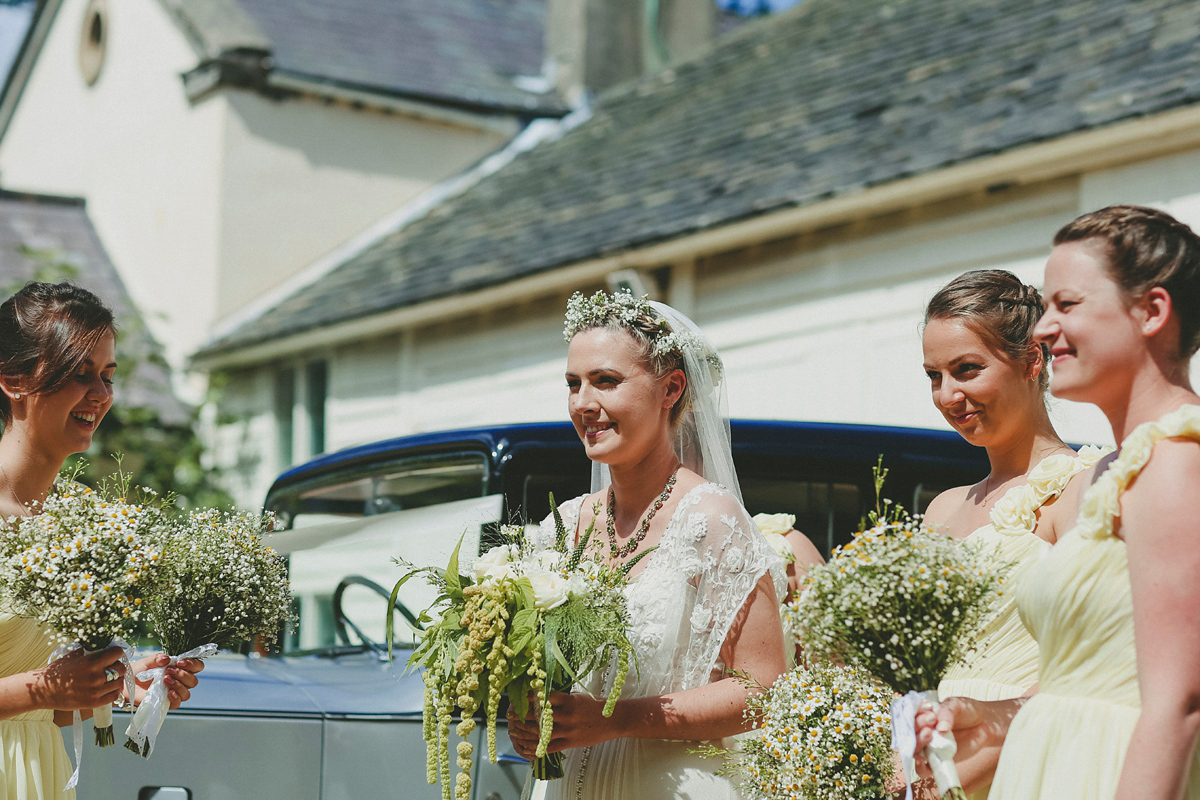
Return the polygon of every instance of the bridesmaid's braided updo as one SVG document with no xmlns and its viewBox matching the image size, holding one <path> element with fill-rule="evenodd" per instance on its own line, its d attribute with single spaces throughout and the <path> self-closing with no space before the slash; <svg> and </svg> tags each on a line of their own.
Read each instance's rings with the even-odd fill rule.
<svg viewBox="0 0 1200 800">
<path fill-rule="evenodd" d="M 928 303 L 924 318 L 925 324 L 934 319 L 960 318 L 988 343 L 1003 352 L 1013 361 L 1026 361 L 1033 341 L 1033 330 L 1046 308 L 1038 289 L 1024 283 L 1008 270 L 984 269 L 964 273 L 942 288 Z M 1038 376 L 1039 387 L 1044 391 L 1048 385 L 1048 372 L 1043 367 Z M 1049 363 L 1051 355 L 1045 343 L 1039 345 L 1044 365 Z"/>
</svg>

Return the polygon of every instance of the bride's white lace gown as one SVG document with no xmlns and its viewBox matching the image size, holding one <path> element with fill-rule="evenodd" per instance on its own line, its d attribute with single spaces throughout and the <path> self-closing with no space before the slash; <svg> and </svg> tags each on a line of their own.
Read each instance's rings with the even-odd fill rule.
<svg viewBox="0 0 1200 800">
<path fill-rule="evenodd" d="M 680 500 L 655 551 L 646 557 L 627 588 L 631 621 L 630 637 L 637 657 L 637 672 L 630 672 L 621 698 L 656 696 L 699 687 L 725 677 L 720 651 L 732 624 L 762 575 L 770 572 L 778 598 L 785 587 L 784 564 L 765 541 L 737 499 L 729 491 L 709 482 L 689 490 Z M 720 760 L 689 754 L 696 742 L 624 738 L 566 752 L 565 778 L 548 783 L 546 800 L 664 800 L 668 798 L 715 800 L 741 797 L 731 781 L 715 774 Z M 583 496 L 559 506 L 567 530 L 577 529 Z M 586 680 L 587 690 L 607 697 L 612 675 L 595 673 Z M 553 519 L 547 519 L 533 536 L 535 547 L 552 547 L 554 534 Z"/>
</svg>

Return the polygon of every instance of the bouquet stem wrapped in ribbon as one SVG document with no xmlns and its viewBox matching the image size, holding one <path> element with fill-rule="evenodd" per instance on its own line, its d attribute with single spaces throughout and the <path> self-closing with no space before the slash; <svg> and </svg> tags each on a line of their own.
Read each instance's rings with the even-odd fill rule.
<svg viewBox="0 0 1200 800">
<path fill-rule="evenodd" d="M 949 666 L 968 655 L 1003 580 L 1002 571 L 986 561 L 974 546 L 934 532 L 898 507 L 878 508 L 870 516 L 874 525 L 834 552 L 828 564 L 814 568 L 807 574 L 802 594 L 789 611 L 804 650 L 811 657 L 860 668 L 901 695 L 892 705 L 893 741 L 905 766 L 909 799 L 913 780 L 914 714 L 922 701 L 931 700 L 936 708 L 936 688 Z M 952 735 L 941 735 L 925 752 L 942 797 L 965 798 L 953 761 L 955 746 Z M 880 490 L 887 470 L 876 467 L 876 489 Z"/>
<path fill-rule="evenodd" d="M 157 736 L 166 718 L 169 708 L 169 695 L 165 684 L 166 666 L 143 671 L 137 675 L 138 681 L 151 682 L 141 702 L 131 717 L 130 723 L 126 731 L 127 739 L 124 747 L 148 758 L 153 751 Z M 175 656 L 170 656 L 168 666 L 173 666 L 183 659 L 200 659 L 217 654 L 218 646 L 214 643 L 209 643 Z"/>
<path fill-rule="evenodd" d="M 586 555 L 593 529 L 590 525 L 577 544 L 568 545 L 569 535 L 555 510 L 556 538 L 553 546 L 536 551 L 520 526 L 501 526 L 504 542 L 480 556 L 467 574 L 460 573 L 457 546 L 445 571 L 433 568 L 411 568 L 392 591 L 393 603 L 405 581 L 421 573 L 440 591 L 438 601 L 418 619 L 428 626 L 408 662 L 409 668 L 422 667 L 425 686 L 424 737 L 427 743 L 427 778 L 431 784 L 441 780 L 445 800 L 451 797 L 449 730 L 455 707 L 462 716 L 456 731 L 463 738 L 475 730 L 475 713 L 484 713 L 489 759 L 496 762 L 496 727 L 500 700 L 506 694 L 515 714 L 524 720 L 534 708 L 540 723 L 540 738 L 532 768 L 535 777 L 547 780 L 563 777 L 562 753 L 547 753 L 553 727 L 552 691 L 567 691 L 587 674 L 615 662 L 614 682 L 602 712 L 611 716 L 633 659 L 633 648 L 627 637 L 628 613 L 623 588 L 636 558 L 617 569 Z M 456 749 L 459 770 L 452 790 L 457 800 L 470 798 L 473 745 L 461 740 Z M 392 642 L 393 614 L 388 614 L 387 637 Z M 429 613 L 433 609 L 441 615 L 435 623 Z"/>
</svg>

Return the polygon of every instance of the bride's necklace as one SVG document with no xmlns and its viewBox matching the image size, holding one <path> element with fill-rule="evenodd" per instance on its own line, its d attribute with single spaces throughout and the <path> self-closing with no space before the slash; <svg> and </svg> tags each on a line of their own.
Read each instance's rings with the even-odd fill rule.
<svg viewBox="0 0 1200 800">
<path fill-rule="evenodd" d="M 623 545 L 619 546 L 615 529 L 615 491 L 610 487 L 607 504 L 607 533 L 609 541 L 611 560 L 624 559 L 635 551 L 647 534 L 652 520 L 668 499 L 677 480 L 678 467 L 668 479 L 663 490 L 654 502 L 633 536 Z"/>
</svg>

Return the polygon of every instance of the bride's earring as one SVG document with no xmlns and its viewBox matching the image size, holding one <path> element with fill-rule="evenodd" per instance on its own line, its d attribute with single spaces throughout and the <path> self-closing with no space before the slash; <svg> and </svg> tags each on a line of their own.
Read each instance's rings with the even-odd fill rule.
<svg viewBox="0 0 1200 800">
<path fill-rule="evenodd" d="M 21 400 L 22 395 L 20 394 L 14 394 L 13 399 L 18 401 Z"/>
</svg>

